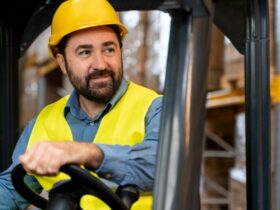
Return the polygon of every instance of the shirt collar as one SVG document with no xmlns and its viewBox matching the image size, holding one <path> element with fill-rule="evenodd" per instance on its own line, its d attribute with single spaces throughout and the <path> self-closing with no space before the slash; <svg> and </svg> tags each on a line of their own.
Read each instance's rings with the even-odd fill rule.
<svg viewBox="0 0 280 210">
<path fill-rule="evenodd" d="M 70 113 L 77 118 L 81 120 L 85 119 L 89 119 L 89 115 L 88 117 L 85 112 L 81 109 L 78 101 L 78 94 L 76 90 L 74 89 L 71 94 L 68 100 L 64 109 L 64 114 L 65 116 Z M 106 105 L 102 112 L 101 112 L 93 119 L 90 120 L 97 120 L 105 114 L 116 105 L 119 100 L 124 94 L 126 91 L 128 87 L 128 82 L 124 77 L 122 80 L 119 88 L 113 97 Z"/>
</svg>

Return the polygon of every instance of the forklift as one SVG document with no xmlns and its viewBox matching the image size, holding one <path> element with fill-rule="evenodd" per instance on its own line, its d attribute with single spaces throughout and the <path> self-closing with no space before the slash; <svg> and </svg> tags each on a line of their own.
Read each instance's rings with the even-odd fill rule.
<svg viewBox="0 0 280 210">
<path fill-rule="evenodd" d="M 185 209 L 196 210 L 200 209 L 199 187 L 204 138 L 204 131 L 207 78 L 211 32 L 211 27 L 213 23 L 226 35 L 240 53 L 244 55 L 245 61 L 245 91 L 246 135 L 246 172 L 247 210 L 271 210 L 270 141 L 270 92 L 269 71 L 268 0 L 114 0 L 108 0 L 117 11 L 142 10 L 159 10 L 170 14 L 171 20 L 169 46 L 164 91 L 163 110 L 161 119 L 156 176 L 153 193 L 153 210 L 166 210 Z M 50 25 L 52 16 L 55 10 L 63 0 L 31 0 L 27 2 L 19 0 L 11 0 L 2 5 L 0 9 L 0 90 L 2 101 L 0 105 L 0 170 L 8 167 L 13 149 L 18 138 L 18 82 L 19 78 L 18 67 L 18 60 L 25 52 L 38 35 Z M 112 192 L 98 180 L 88 177 L 87 172 L 72 165 L 68 165 L 60 169 L 70 175 L 73 181 L 53 189 L 53 194 L 69 193 L 75 187 L 76 179 L 83 180 L 83 184 L 88 183 L 87 188 L 75 194 L 92 193 L 107 203 L 113 209 L 128 209 L 140 193 L 132 186 Z M 13 174 L 16 189 L 25 196 L 30 197 L 37 207 L 45 208 L 52 201 L 46 200 L 35 194 L 24 183 L 24 172 L 20 164 L 15 170 Z M 62 197 L 57 197 L 53 210 L 62 203 L 70 203 Z M 98 192 L 92 192 L 91 186 L 95 186 Z M 132 201 L 127 201 L 127 194 L 132 197 Z"/>
</svg>

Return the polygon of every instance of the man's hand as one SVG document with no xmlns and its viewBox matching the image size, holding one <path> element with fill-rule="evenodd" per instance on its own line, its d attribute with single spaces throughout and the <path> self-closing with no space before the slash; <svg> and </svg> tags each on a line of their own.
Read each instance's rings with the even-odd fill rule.
<svg viewBox="0 0 280 210">
<path fill-rule="evenodd" d="M 27 151 L 19 157 L 19 161 L 27 172 L 39 175 L 43 175 L 54 176 L 58 174 L 60 167 L 66 164 L 72 163 L 73 164 L 83 165 L 94 169 L 98 168 L 102 162 L 104 158 L 103 152 L 99 148 L 99 147 L 92 143 L 74 142 L 61 142 L 47 141 L 43 141 L 35 144 Z"/>
</svg>

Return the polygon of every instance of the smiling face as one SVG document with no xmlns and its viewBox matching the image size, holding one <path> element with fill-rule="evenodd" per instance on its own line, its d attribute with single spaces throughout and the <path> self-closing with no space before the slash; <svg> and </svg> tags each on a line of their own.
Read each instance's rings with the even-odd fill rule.
<svg viewBox="0 0 280 210">
<path fill-rule="evenodd" d="M 69 79 L 74 87 L 78 92 L 81 95 L 87 99 L 99 103 L 106 103 L 112 98 L 119 87 L 123 76 L 122 61 L 122 53 L 117 36 L 114 30 L 107 26 L 99 26 L 74 32 L 70 34 L 65 47 L 64 54 L 58 53 L 56 57 L 60 67 L 63 72 L 68 75 Z"/>
</svg>

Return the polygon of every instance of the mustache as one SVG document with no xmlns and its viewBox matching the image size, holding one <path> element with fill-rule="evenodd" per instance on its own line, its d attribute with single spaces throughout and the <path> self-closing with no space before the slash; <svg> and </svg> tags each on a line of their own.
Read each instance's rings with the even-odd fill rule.
<svg viewBox="0 0 280 210">
<path fill-rule="evenodd" d="M 94 69 L 94 70 L 90 72 L 87 76 L 88 81 L 90 79 L 94 79 L 106 76 L 109 76 L 114 77 L 114 73 L 115 74 L 113 70 L 109 69 L 104 69 L 100 70 L 98 69 Z"/>
</svg>

